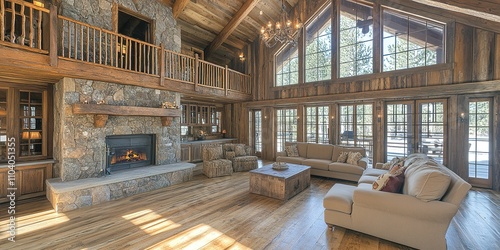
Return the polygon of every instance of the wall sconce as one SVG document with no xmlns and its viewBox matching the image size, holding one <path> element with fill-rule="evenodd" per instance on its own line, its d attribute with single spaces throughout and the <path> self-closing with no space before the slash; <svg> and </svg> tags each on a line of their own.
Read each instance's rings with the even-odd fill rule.
<svg viewBox="0 0 500 250">
<path fill-rule="evenodd" d="M 264 116 L 264 119 L 267 119 L 267 116 Z"/>
<path fill-rule="evenodd" d="M 239 56 L 239 60 L 243 62 L 244 62 L 246 58 L 245 57 L 243 53 L 242 52 Z"/>
<path fill-rule="evenodd" d="M 465 122 L 466 121 L 465 114 L 463 111 L 462 113 L 460 113 L 459 117 L 461 122 Z"/>
<path fill-rule="evenodd" d="M 377 116 L 377 121 L 380 122 L 381 122 L 382 116 L 383 115 L 379 114 Z"/>
<path fill-rule="evenodd" d="M 334 121 L 335 120 L 335 116 L 331 116 L 331 120 Z"/>
<path fill-rule="evenodd" d="M 34 0 L 33 3 L 35 6 L 44 8 L 44 3 L 42 1 Z"/>
</svg>

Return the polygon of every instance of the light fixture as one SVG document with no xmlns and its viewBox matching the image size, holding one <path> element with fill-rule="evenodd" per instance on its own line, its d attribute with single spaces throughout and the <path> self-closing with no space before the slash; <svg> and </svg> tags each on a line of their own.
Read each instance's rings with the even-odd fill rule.
<svg viewBox="0 0 500 250">
<path fill-rule="evenodd" d="M 35 6 L 44 8 L 44 3 L 41 1 L 34 0 L 33 3 Z"/>
<path fill-rule="evenodd" d="M 24 131 L 23 133 L 22 131 L 22 139 L 26 140 L 29 139 L 34 140 L 38 140 L 42 138 L 41 135 L 41 133 L 37 131 L 33 132 Z"/>
<path fill-rule="evenodd" d="M 465 113 L 463 112 L 461 113 L 460 114 L 460 120 L 461 122 L 465 122 L 466 121 L 465 117 Z"/>
<path fill-rule="evenodd" d="M 298 19 L 294 26 L 292 22 L 289 18 L 285 8 L 284 0 L 281 0 L 281 11 L 280 16 L 278 21 L 273 24 L 270 20 L 267 25 L 262 27 L 260 31 L 261 32 L 260 36 L 262 41 L 266 44 L 267 47 L 272 47 L 279 43 L 289 44 L 293 46 L 297 44 L 300 33 L 302 27 L 302 23 Z"/>
<path fill-rule="evenodd" d="M 243 53 L 242 52 L 239 56 L 239 60 L 243 62 L 245 61 L 245 57 Z"/>
</svg>

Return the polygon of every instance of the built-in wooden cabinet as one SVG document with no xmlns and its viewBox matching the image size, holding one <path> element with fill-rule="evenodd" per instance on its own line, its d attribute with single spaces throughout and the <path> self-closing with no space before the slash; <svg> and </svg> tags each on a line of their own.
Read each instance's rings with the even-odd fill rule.
<svg viewBox="0 0 500 250">
<path fill-rule="evenodd" d="M 202 144 L 192 144 L 191 147 L 191 162 L 199 162 L 203 160 L 202 157 Z"/>
<path fill-rule="evenodd" d="M 186 144 L 181 144 L 181 161 L 190 161 L 190 145 Z"/>
<path fill-rule="evenodd" d="M 221 113 L 217 111 L 217 107 L 208 105 L 196 104 L 182 104 L 181 107 L 182 111 L 181 120 L 181 125 L 214 125 L 212 126 L 218 125 L 220 114 Z"/>
<path fill-rule="evenodd" d="M 5 166 L 0 167 L 0 203 L 9 201 L 8 195 L 10 191 L 16 192 L 15 193 L 16 200 L 25 199 L 45 195 L 46 187 L 45 180 L 52 178 L 52 163 L 47 163 L 43 164 L 36 164 L 32 165 L 26 164 L 20 164 L 15 166 L 15 174 L 9 176 L 9 168 Z M 9 186 L 12 180 L 15 186 Z M 9 188 L 14 188 L 16 189 L 9 190 Z"/>
<path fill-rule="evenodd" d="M 200 162 L 203 160 L 202 157 L 202 150 L 204 145 L 210 144 L 212 145 L 230 143 L 235 143 L 237 139 L 233 139 L 229 138 L 230 139 L 209 140 L 192 142 L 188 143 L 181 144 L 181 161 L 194 162 Z"/>
</svg>

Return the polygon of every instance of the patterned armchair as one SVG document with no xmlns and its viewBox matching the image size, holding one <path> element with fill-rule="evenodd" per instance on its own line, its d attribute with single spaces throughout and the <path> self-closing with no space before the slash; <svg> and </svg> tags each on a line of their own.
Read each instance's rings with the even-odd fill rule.
<svg viewBox="0 0 500 250">
<path fill-rule="evenodd" d="M 228 143 L 223 145 L 224 153 L 224 157 L 232 162 L 233 171 L 238 172 L 243 171 L 247 171 L 258 168 L 258 160 L 257 156 L 251 156 L 252 148 L 243 144 L 232 144 Z"/>
<path fill-rule="evenodd" d="M 203 147 L 202 151 L 203 167 L 203 174 L 210 178 L 229 175 L 232 175 L 233 171 L 232 164 L 231 160 L 223 159 L 223 151 L 221 145 L 207 145 Z"/>
</svg>

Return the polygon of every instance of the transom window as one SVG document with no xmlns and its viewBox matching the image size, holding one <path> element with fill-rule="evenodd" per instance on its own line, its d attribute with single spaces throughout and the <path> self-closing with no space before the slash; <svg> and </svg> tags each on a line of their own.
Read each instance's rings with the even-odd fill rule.
<svg viewBox="0 0 500 250">
<path fill-rule="evenodd" d="M 371 7 L 349 1 L 343 0 L 341 3 L 339 33 L 339 77 L 346 77 L 373 73 L 373 16 Z"/>
<path fill-rule="evenodd" d="M 437 64 L 445 62 L 444 55 L 444 41 L 445 25 L 433 21 L 386 9 L 383 9 L 383 71 L 389 71 Z"/>
<path fill-rule="evenodd" d="M 331 79 L 331 66 L 332 62 L 331 57 L 332 36 L 331 23 L 331 10 L 330 7 L 324 9 L 306 28 L 306 39 L 305 62 L 305 82 L 312 82 Z"/>
<path fill-rule="evenodd" d="M 297 142 L 297 126 L 298 120 L 297 113 L 297 109 L 278 109 L 277 112 L 277 133 L 276 137 L 277 139 L 277 152 L 284 152 L 285 142 Z"/>
<path fill-rule="evenodd" d="M 298 70 L 299 72 L 298 57 L 298 51 L 297 47 L 287 46 L 276 56 L 276 73 L 275 86 L 284 86 L 297 84 L 299 83 Z"/>
<path fill-rule="evenodd" d="M 306 107 L 306 141 L 308 142 L 325 144 L 329 143 L 329 106 L 320 106 L 318 107 Z"/>
</svg>

